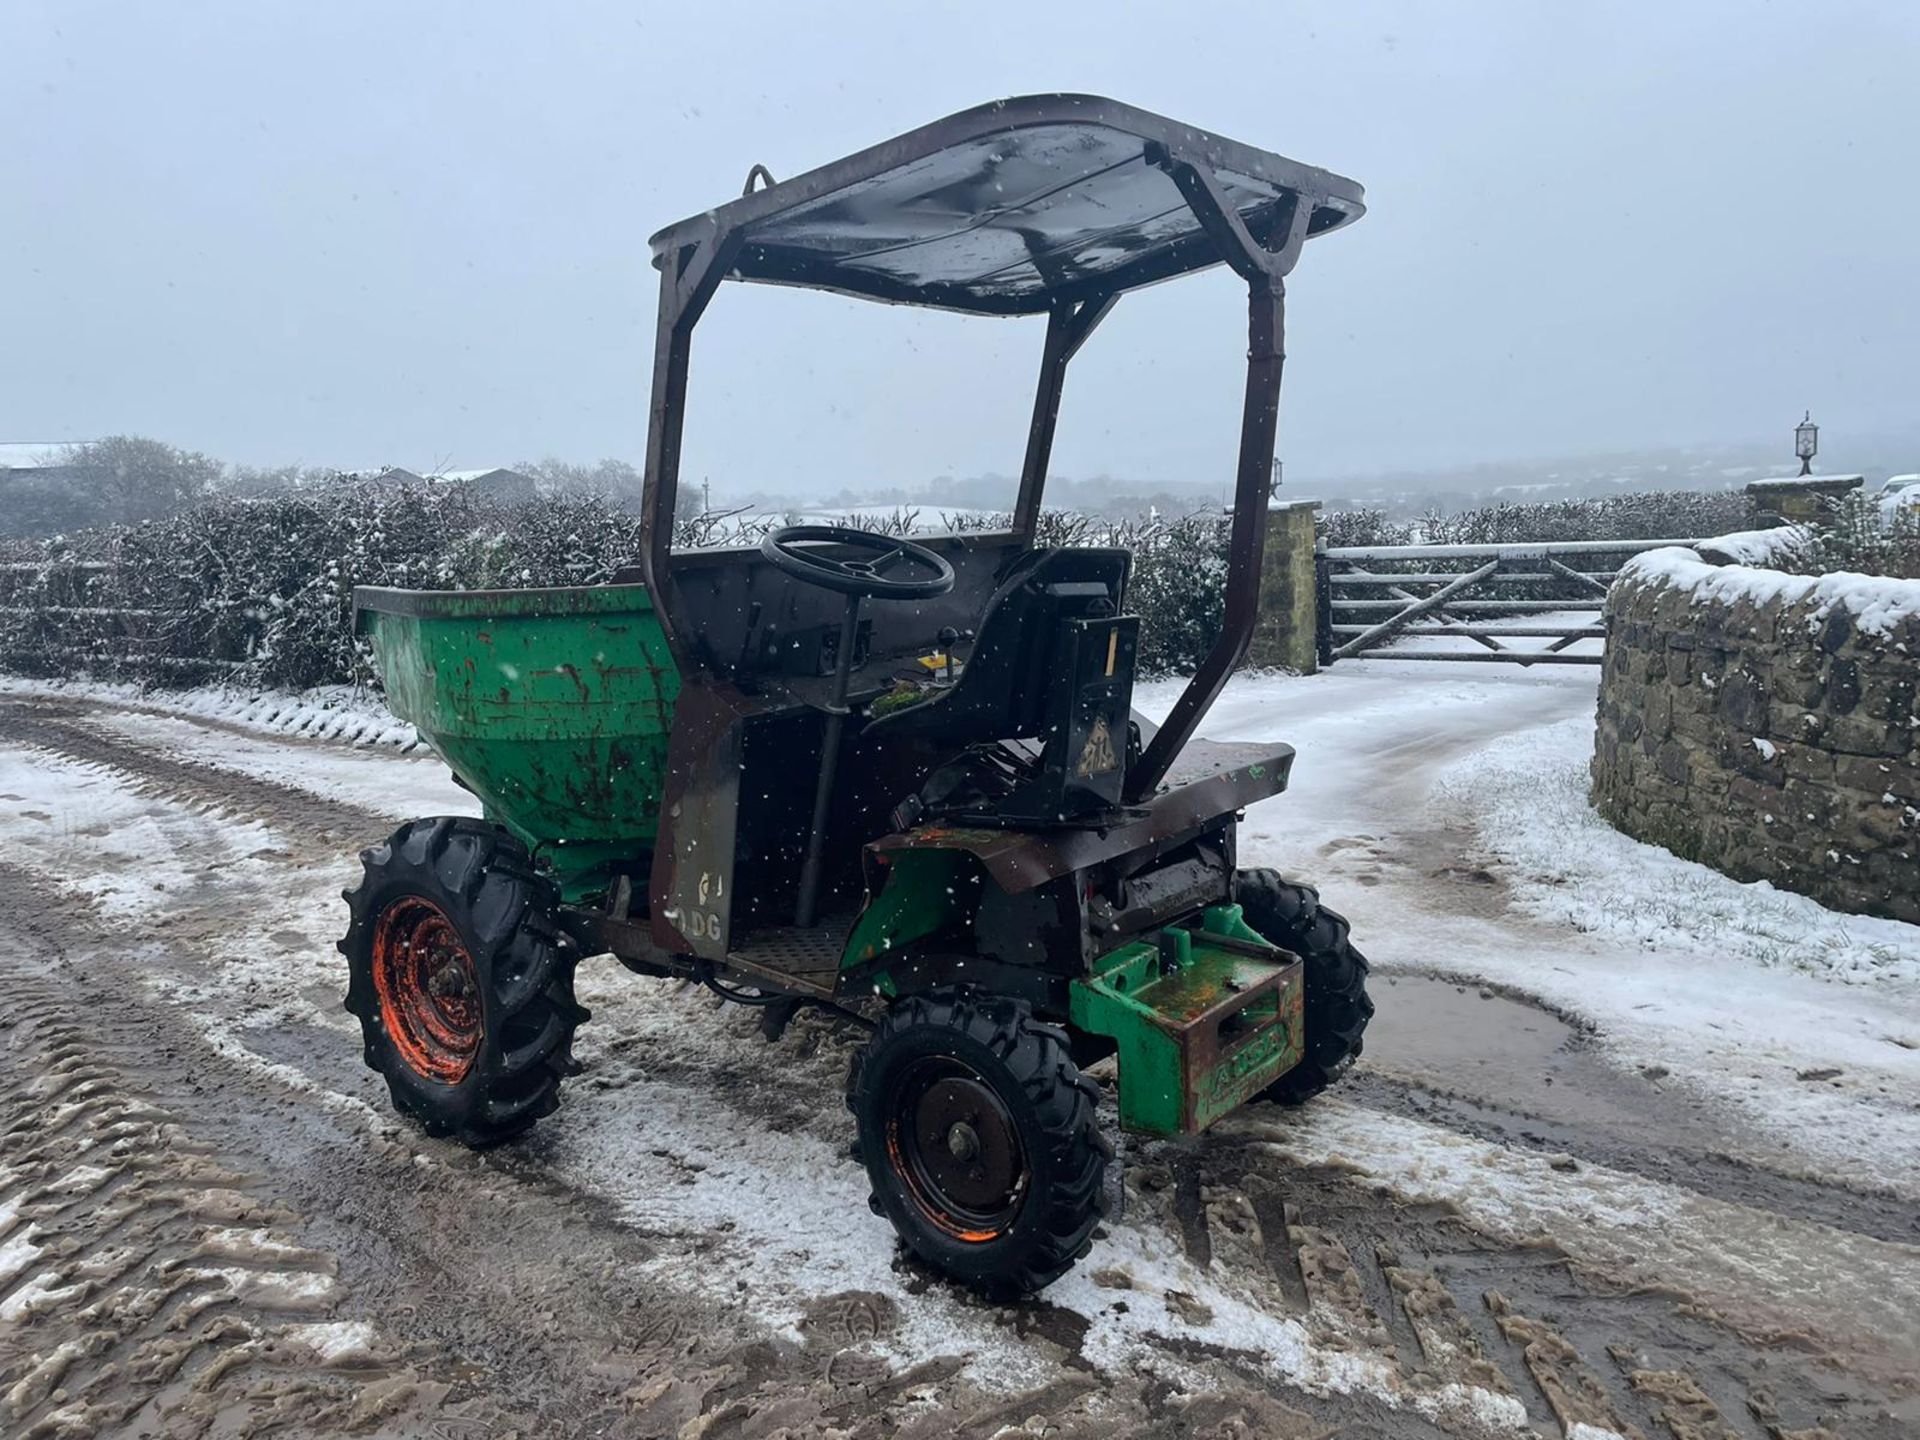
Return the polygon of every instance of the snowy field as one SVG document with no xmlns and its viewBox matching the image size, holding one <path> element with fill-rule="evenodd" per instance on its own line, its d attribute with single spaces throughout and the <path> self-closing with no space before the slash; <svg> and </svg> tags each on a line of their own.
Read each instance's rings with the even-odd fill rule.
<svg viewBox="0 0 1920 1440">
<path fill-rule="evenodd" d="M 1263 1266 L 1232 1268 L 1236 1232 L 1217 1217 L 1299 1166 L 1406 1206 L 1439 1206 L 1514 1255 L 1550 1242 L 1574 1264 L 1631 1288 L 1675 1287 L 1748 1335 L 1800 1325 L 1886 1374 L 1920 1331 L 1920 1251 L 1885 1225 L 1835 1225 L 1850 1197 L 1899 1212 L 1920 1201 L 1920 928 L 1839 915 L 1764 885 L 1742 885 L 1616 834 L 1584 803 L 1597 671 L 1349 661 L 1318 677 L 1241 676 L 1204 726 L 1213 740 L 1285 740 L 1299 751 L 1289 792 L 1248 812 L 1240 858 L 1316 882 L 1373 961 L 1381 1015 L 1348 1088 L 1298 1113 L 1251 1107 L 1211 1142 L 1253 1163 L 1244 1181 L 1196 1188 L 1214 1236 L 1203 1254 L 1184 1244 L 1178 1187 L 1141 1189 L 1080 1267 L 1046 1294 L 1047 1311 L 1072 1318 L 1078 1362 L 1106 1376 L 1176 1375 L 1201 1352 L 1250 1356 L 1308 1396 L 1360 1398 L 1463 1435 L 1527 1429 L 1544 1413 L 1494 1376 L 1433 1359 L 1417 1374 L 1362 1336 L 1371 1302 L 1351 1297 L 1289 1312 Z M 331 948 L 361 826 L 474 808 L 411 734 L 365 696 L 172 695 L 0 680 L 0 704 L 74 707 L 64 722 L 110 753 L 0 735 L 0 839 L 7 864 L 123 926 L 187 945 L 206 962 L 144 971 L 145 991 L 190 1018 L 219 1056 L 387 1141 L 409 1145 L 427 1172 L 458 1161 L 394 1123 L 338 1002 L 343 966 Z M 1011 1394 L 1051 1386 L 1058 1362 L 991 1311 L 901 1271 L 883 1222 L 871 1219 L 837 1102 L 848 1040 L 803 1021 L 773 1057 L 748 1016 L 602 966 L 582 969 L 580 998 L 594 1010 L 562 1111 L 502 1165 L 593 1199 L 648 1242 L 644 1279 L 798 1341 L 824 1296 L 880 1296 L 893 1319 L 871 1348 L 890 1365 L 964 1354 L 969 1385 Z M 1147 1150 L 1141 1172 L 1214 1162 Z M 1171 705 L 1177 684 L 1141 687 L 1149 713 Z M 205 801 L 163 776 L 164 767 L 204 779 Z M 1309 1255 L 1319 1231 L 1289 1227 L 1290 1244 Z M 1694 1162 L 1647 1161 L 1653 1142 Z"/>
</svg>

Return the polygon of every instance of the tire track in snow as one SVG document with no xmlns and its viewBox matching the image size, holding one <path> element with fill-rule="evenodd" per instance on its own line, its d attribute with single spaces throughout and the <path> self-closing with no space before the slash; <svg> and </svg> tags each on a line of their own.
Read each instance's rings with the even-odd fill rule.
<svg viewBox="0 0 1920 1440">
<path fill-rule="evenodd" d="M 1009 1385 L 960 1343 L 905 1356 L 891 1351 L 900 1298 L 929 1289 L 925 1276 L 903 1275 L 882 1294 L 841 1291 L 804 1297 L 795 1327 L 767 1329 L 741 1310 L 736 1271 L 725 1267 L 726 1236 L 691 1196 L 680 1197 L 678 1233 L 642 1237 L 598 1210 L 595 1200 L 535 1159 L 498 1152 L 482 1158 L 424 1139 L 382 1116 L 362 1139 L 367 1174 L 340 1191 L 329 1173 L 328 1204 L 343 1194 L 351 1206 L 331 1232 L 356 1247 L 393 1248 L 408 1270 L 431 1269 L 431 1293 L 383 1278 L 376 1307 L 408 1316 L 410 1354 L 445 1355 L 436 1345 L 456 1341 L 462 1373 L 508 1389 L 502 1400 L 538 1395 L 552 1434 L 676 1435 L 691 1424 L 704 1436 L 760 1435 L 772 1415 L 802 1419 L 795 1435 L 965 1435 L 984 1440 L 1038 1417 L 1052 1434 L 1164 1436 L 1159 1421 L 1116 1426 L 1116 1416 L 1209 1415 L 1222 1424 L 1261 1422 L 1263 1435 L 1319 1434 L 1325 1427 L 1266 1393 L 1286 1386 L 1254 1356 L 1174 1356 L 1136 1375 L 1129 1365 L 1095 1381 L 1064 1337 L 1027 1329 L 1037 1307 L 984 1307 L 939 1285 L 939 1300 L 951 1314 L 972 1317 L 954 1340 L 977 1338 L 1034 1352 L 1042 1362 L 1030 1379 Z M 100 973 L 114 931 L 41 903 L 39 923 L 83 947 L 86 971 Z M 117 1359 L 79 1346 L 57 1357 L 79 1384 Z M 241 1084 L 242 1111 L 259 1106 L 273 1132 L 287 1123 L 261 1095 L 265 1075 Z M 641 1294 L 612 1311 L 580 1302 L 609 1279 Z M 890 1270 L 890 1239 L 877 1227 L 859 1238 L 884 1275 Z M 218 1096 L 231 1088 L 204 1059 L 192 1062 L 193 1085 Z M 697 1047 L 705 1031 L 696 1012 L 668 1001 Z M 868 1219 L 857 1204 L 830 1222 L 847 1229 Z M 301 1244 L 298 1218 L 286 1216 L 276 1233 Z M 54 1012 L 99 1014 L 94 1007 L 68 997 Z M 210 1271 L 232 1268 L 225 1256 L 208 1253 L 196 1261 Z M 26 898 L 32 881 L 16 875 L 9 886 L 16 901 Z M 1361 1394 L 1348 1399 L 1346 1413 L 1380 1408 Z M 1441 1433 L 1409 1414 L 1410 1437 Z M 620 1260 L 596 1259 L 591 1251 L 604 1239 Z M 109 1008 L 149 1005 L 135 990 Z M 714 1272 L 711 1285 L 690 1283 L 704 1271 Z M 228 1230 L 260 1228 L 237 1218 Z M 0 1095 L 1 1114 L 19 1097 Z M 475 1347 L 490 1360 L 474 1369 Z"/>
<path fill-rule="evenodd" d="M 310 849 L 339 853 L 390 833 L 393 819 L 354 804 L 316 794 L 310 790 L 198 761 L 186 760 L 92 727 L 80 708 L 0 701 L 0 737 L 12 743 L 99 766 L 132 779 L 136 792 L 161 796 L 261 822 Z"/>
<path fill-rule="evenodd" d="M 1823 1359 L 1897 1388 L 1913 1388 L 1920 1349 L 1920 1247 L 1892 1243 L 1707 1197 L 1619 1172 L 1481 1142 L 1423 1122 L 1396 1120 L 1335 1099 L 1301 1121 L 1281 1124 L 1273 1111 L 1254 1108 L 1226 1122 L 1222 1135 L 1301 1167 L 1336 1168 L 1383 1192 L 1396 1206 L 1440 1206 L 1520 1256 L 1547 1246 L 1600 1294 L 1608 1287 L 1695 1308 L 1743 1334 L 1754 1347 L 1813 1348 Z"/>
<path fill-rule="evenodd" d="M 334 1258 L 293 1238 L 300 1217 L 258 1195 L 255 1185 L 143 1096 L 138 1073 L 93 1020 L 84 1033 L 71 1020 L 71 1000 L 9 965 L 5 1049 L 0 1051 L 0 1167 L 0 1424 L 19 1437 L 203 1433 L 215 1425 L 367 1433 L 418 1413 L 439 1391 L 420 1387 L 372 1322 L 337 1315 L 344 1294 Z"/>
</svg>

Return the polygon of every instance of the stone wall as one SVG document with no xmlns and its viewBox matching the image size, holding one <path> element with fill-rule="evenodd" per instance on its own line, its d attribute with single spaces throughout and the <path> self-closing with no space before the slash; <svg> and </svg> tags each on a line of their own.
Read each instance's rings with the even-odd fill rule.
<svg viewBox="0 0 1920 1440">
<path fill-rule="evenodd" d="M 1600 690 L 1591 795 L 1599 812 L 1624 832 L 1747 881 L 1765 879 L 1842 910 L 1920 923 L 1920 754 L 1916 753 L 1916 688 L 1920 683 L 1920 583 L 1843 575 L 1796 577 L 1751 564 L 1714 565 L 1701 556 L 1755 555 L 1754 544 L 1653 551 L 1629 564 L 1610 590 L 1608 642 Z"/>
</svg>

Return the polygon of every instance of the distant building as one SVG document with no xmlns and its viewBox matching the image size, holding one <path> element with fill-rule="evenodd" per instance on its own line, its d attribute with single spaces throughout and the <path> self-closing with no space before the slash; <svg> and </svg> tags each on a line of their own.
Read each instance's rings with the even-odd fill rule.
<svg viewBox="0 0 1920 1440">
<path fill-rule="evenodd" d="M 331 472 L 332 479 L 363 484 L 383 485 L 398 488 L 424 488 L 428 482 L 425 476 L 402 467 L 392 466 L 381 466 L 368 468 L 340 469 Z"/>
<path fill-rule="evenodd" d="M 506 467 L 443 471 L 424 477 L 430 484 L 462 487 L 478 497 L 502 504 L 521 504 L 537 499 L 538 491 L 535 479 L 523 473 Z"/>
<path fill-rule="evenodd" d="M 406 489 L 461 488 L 477 497 L 496 503 L 509 505 L 525 503 L 538 497 L 536 480 L 524 473 L 505 467 L 418 472 L 397 465 L 364 469 L 344 469 L 334 472 L 339 479 Z"/>
<path fill-rule="evenodd" d="M 61 441 L 56 442 L 0 442 L 0 475 L 54 481 L 66 478 L 75 472 L 71 460 L 72 450 L 91 441 Z"/>
<path fill-rule="evenodd" d="M 89 442 L 0 442 L 0 540 L 45 536 L 89 523 L 94 516 L 74 499 L 80 472 L 72 462 L 73 447 Z"/>
</svg>

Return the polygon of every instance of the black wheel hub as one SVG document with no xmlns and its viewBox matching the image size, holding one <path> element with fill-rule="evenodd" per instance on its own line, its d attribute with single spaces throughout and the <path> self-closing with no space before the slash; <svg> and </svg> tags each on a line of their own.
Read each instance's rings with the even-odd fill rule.
<svg viewBox="0 0 1920 1440">
<path fill-rule="evenodd" d="M 898 1170 L 921 1209 L 943 1229 L 963 1240 L 989 1240 L 1003 1232 L 1016 1216 L 1028 1192 L 1029 1170 L 1024 1146 L 1009 1109 L 991 1086 L 960 1060 L 944 1057 L 920 1060 L 901 1078 L 889 1138 L 897 1153 Z"/>
</svg>

